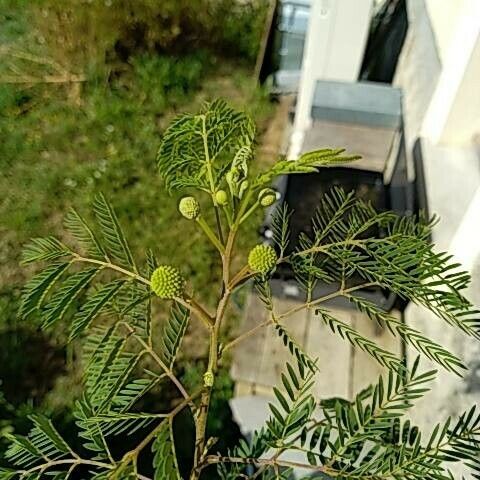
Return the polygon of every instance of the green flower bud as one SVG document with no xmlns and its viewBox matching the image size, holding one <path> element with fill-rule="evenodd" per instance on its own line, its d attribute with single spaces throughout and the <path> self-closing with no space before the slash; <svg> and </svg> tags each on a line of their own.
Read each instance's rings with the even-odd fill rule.
<svg viewBox="0 0 480 480">
<path fill-rule="evenodd" d="M 248 264 L 251 270 L 258 273 L 266 274 L 272 271 L 275 267 L 277 260 L 277 255 L 273 247 L 266 245 L 256 245 L 250 252 L 248 256 Z"/>
<path fill-rule="evenodd" d="M 212 387 L 214 384 L 214 376 L 212 372 L 211 371 L 207 371 L 204 375 L 203 378 L 204 382 L 204 386 L 208 387 Z"/>
<path fill-rule="evenodd" d="M 276 191 L 270 188 L 265 188 L 259 192 L 258 199 L 260 203 L 263 207 L 267 207 L 272 205 L 276 200 Z"/>
<path fill-rule="evenodd" d="M 227 194 L 224 190 L 220 190 L 216 192 L 215 197 L 217 203 L 221 206 L 225 206 L 228 202 L 228 198 Z"/>
<path fill-rule="evenodd" d="M 200 212 L 200 207 L 198 201 L 194 197 L 188 196 L 182 198 L 179 203 L 179 210 L 182 215 L 186 218 L 190 220 L 194 220 L 199 216 Z"/>
<path fill-rule="evenodd" d="M 240 183 L 238 197 L 241 199 L 243 196 L 249 185 L 249 181 L 248 180 L 244 180 Z"/>
<path fill-rule="evenodd" d="M 151 289 L 156 295 L 163 299 L 171 299 L 182 296 L 185 282 L 178 269 L 169 265 L 161 265 L 153 273 L 150 280 L 151 282 Z"/>
</svg>

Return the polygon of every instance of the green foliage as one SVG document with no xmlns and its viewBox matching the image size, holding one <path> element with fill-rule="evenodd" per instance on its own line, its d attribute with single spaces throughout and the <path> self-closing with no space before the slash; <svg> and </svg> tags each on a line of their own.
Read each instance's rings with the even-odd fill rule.
<svg viewBox="0 0 480 480">
<path fill-rule="evenodd" d="M 76 337 L 91 325 L 91 324 L 103 310 L 111 301 L 119 291 L 125 284 L 125 280 L 115 280 L 98 289 L 98 290 L 87 299 L 79 311 L 73 316 L 70 338 L 72 339 Z"/>
<path fill-rule="evenodd" d="M 288 210 L 288 205 L 284 203 L 276 209 L 275 213 L 272 219 L 272 224 L 273 240 L 279 251 L 279 256 L 283 257 L 289 245 L 290 236 L 289 227 L 289 222 L 293 212 Z"/>
<path fill-rule="evenodd" d="M 188 324 L 190 318 L 190 314 L 189 310 L 175 302 L 171 309 L 170 315 L 162 336 L 164 363 L 170 368 L 172 368 L 174 363 L 183 338 L 185 334 Z"/>
<path fill-rule="evenodd" d="M 157 157 L 158 168 L 169 191 L 178 190 L 188 187 L 195 187 L 213 193 L 220 189 L 222 176 L 228 166 L 228 155 L 234 155 L 252 146 L 255 130 L 252 120 L 246 115 L 231 108 L 224 101 L 218 100 L 207 106 L 197 115 L 185 115 L 178 117 L 165 132 Z"/>
<path fill-rule="evenodd" d="M 35 275 L 25 286 L 19 311 L 20 317 L 26 317 L 34 311 L 38 310 L 44 298 L 58 279 L 70 265 L 70 263 L 56 263 L 51 265 L 41 272 Z"/>
<path fill-rule="evenodd" d="M 127 242 L 118 222 L 116 215 L 113 209 L 101 193 L 96 199 L 93 207 L 95 212 L 96 217 L 105 242 L 105 249 L 112 258 L 117 260 L 121 265 L 127 268 L 132 268 L 135 272 L 137 269 Z"/>
<path fill-rule="evenodd" d="M 53 260 L 67 255 L 70 253 L 67 247 L 62 244 L 59 240 L 53 237 L 47 237 L 43 238 L 38 238 L 32 239 L 30 243 L 24 248 L 22 258 L 22 263 L 25 264 L 43 260 Z"/>
<path fill-rule="evenodd" d="M 64 223 L 65 227 L 86 251 L 90 257 L 99 259 L 108 258 L 107 255 L 102 246 L 86 222 L 78 212 L 72 207 L 65 218 L 65 222 Z"/>
<path fill-rule="evenodd" d="M 287 363 L 287 374 L 282 374 L 282 382 L 285 389 L 283 393 L 275 387 L 273 390 L 279 406 L 272 404 L 269 405 L 272 416 L 266 423 L 267 428 L 272 445 L 279 445 L 283 448 L 288 445 L 294 435 L 299 432 L 312 416 L 315 406 L 315 401 L 310 391 L 314 383 L 314 372 L 300 367 L 298 374 L 294 372 L 293 368 Z"/>
<path fill-rule="evenodd" d="M 199 48 L 212 50 L 221 55 L 254 61 L 257 53 L 264 27 L 268 4 L 255 0 L 243 2 L 228 0 L 163 0 L 161 4 L 154 0 L 117 0 L 97 2 L 66 0 L 60 4 L 52 0 L 40 0 L 29 8 L 30 28 L 39 36 L 43 37 L 54 59 L 62 65 L 75 70 L 102 66 L 106 61 L 115 65 L 115 61 L 124 61 L 139 53 L 145 52 L 152 53 L 163 52 L 185 54 Z M 182 85 L 174 69 L 167 72 L 173 89 Z M 192 69 L 195 76 L 195 63 Z M 182 73 L 189 72 L 182 68 Z"/>
<path fill-rule="evenodd" d="M 166 132 L 158 154 L 158 168 L 170 192 L 193 187 L 211 203 L 216 215 L 197 218 L 193 223 L 208 239 L 222 269 L 220 295 L 213 310 L 199 300 L 189 282 L 173 295 L 152 296 L 156 272 L 163 271 L 151 250 L 143 263 L 134 258 L 115 211 L 102 194 L 94 202 L 95 222 L 92 226 L 71 209 L 65 223 L 82 250 L 56 238 L 36 239 L 25 248 L 24 263 L 42 262 L 48 265 L 25 286 L 20 313 L 25 318 L 34 313 L 41 317 L 43 329 L 60 321 L 70 323 L 70 338 L 83 334 L 84 395 L 76 404 L 75 415 L 87 455 L 81 456 L 72 450 L 46 418 L 32 416 L 33 428 L 27 436 L 13 435 L 6 456 L 13 468 L 0 470 L 0 478 L 68 478 L 77 467 L 87 468 L 91 478 L 145 478 L 139 456 L 150 445 L 153 452 L 154 478 L 181 480 L 175 445 L 174 420 L 182 412 L 195 424 L 194 456 L 190 479 L 197 480 L 208 465 L 218 465 L 218 475 L 225 480 L 244 478 L 289 478 L 291 465 L 282 455 L 295 450 L 304 456 L 303 464 L 315 474 L 348 479 L 451 479 L 450 463 L 461 462 L 477 476 L 480 469 L 480 415 L 474 407 L 457 419 L 438 425 L 424 441 L 418 428 L 406 419 L 413 402 L 427 393 L 436 371 L 419 372 L 419 359 L 409 368 L 404 359 L 386 350 L 334 316 L 323 304 L 332 297 L 344 297 L 370 318 L 444 368 L 458 374 L 464 366 L 461 360 L 420 332 L 404 324 L 353 292 L 371 285 L 386 289 L 424 306 L 442 320 L 474 338 L 480 338 L 477 311 L 462 294 L 470 279 L 447 254 L 436 252 L 429 239 L 433 222 L 399 217 L 389 212 L 376 213 L 372 206 L 337 188 L 326 194 L 313 218 L 311 234 L 301 234 L 290 253 L 289 210 L 281 205 L 274 219 L 274 240 L 279 252 L 268 246 L 278 264 L 289 263 L 307 294 L 306 301 L 285 312 L 279 312 L 268 281 L 274 267 L 257 269 L 244 259 L 245 265 L 237 271 L 232 264 L 237 236 L 245 219 L 259 208 L 258 192 L 277 175 L 307 171 L 353 159 L 339 150 L 324 150 L 304 155 L 295 161 L 280 161 L 264 174 L 252 175 L 250 163 L 253 157 L 254 129 L 250 118 L 221 101 L 206 104 L 200 114 L 179 116 Z M 207 430 L 213 390 L 223 388 L 221 364 L 225 352 L 245 336 L 223 345 L 223 321 L 232 293 L 252 277 L 269 318 L 246 336 L 270 324 L 291 353 L 293 364 L 287 363 L 281 377 L 282 387 L 274 387 L 269 419 L 249 443 L 242 441 L 225 456 L 214 454 L 216 441 Z M 312 391 L 319 373 L 316 363 L 287 330 L 288 317 L 304 309 L 314 309 L 332 331 L 372 356 L 388 371 L 376 384 L 359 393 L 352 402 L 340 399 L 319 402 Z M 187 388 L 176 375 L 182 341 L 190 321 L 198 321 L 208 340 L 208 360 L 195 389 Z M 179 393 L 174 403 L 158 412 L 140 411 L 146 393 L 161 390 L 165 381 Z M 152 302 L 169 301 L 170 315 L 159 335 L 152 313 Z M 314 285 L 319 281 L 330 283 L 332 293 L 314 299 Z M 120 455 L 111 453 L 111 437 L 120 435 L 126 440 Z M 219 208 L 216 195 L 220 189 L 231 192 L 227 203 Z M 186 255 L 182 272 L 193 259 Z M 383 236 L 370 233 L 380 226 Z M 129 450 L 129 442 L 138 442 Z"/>
<path fill-rule="evenodd" d="M 254 186 L 261 186 L 270 185 L 273 180 L 280 175 L 289 174 L 297 174 L 315 172 L 320 167 L 333 165 L 353 161 L 360 157 L 353 155 L 344 155 L 345 149 L 323 149 L 302 154 L 297 160 L 293 162 L 286 159 L 282 159 L 277 162 L 268 170 L 258 175 L 254 181 Z"/>
<path fill-rule="evenodd" d="M 155 469 L 154 480 L 181 480 L 176 459 L 173 437 L 173 433 L 169 422 L 163 422 L 156 438 L 152 445 L 152 448 L 155 455 L 154 458 L 154 467 Z"/>
<path fill-rule="evenodd" d="M 316 371 L 315 361 L 310 358 L 309 356 L 298 343 L 291 335 L 283 325 L 278 323 L 275 325 L 275 329 L 280 338 L 281 338 L 284 345 L 296 359 L 300 368 L 303 369 L 309 369 L 312 371 Z"/>
<path fill-rule="evenodd" d="M 398 358 L 394 353 L 390 352 L 379 346 L 373 341 L 365 337 L 348 324 L 342 321 L 337 319 L 326 311 L 318 308 L 317 313 L 325 324 L 328 325 L 332 332 L 338 334 L 342 339 L 346 339 L 352 344 L 373 357 L 381 365 L 396 371 L 401 371 L 404 367 L 401 359 Z"/>
</svg>

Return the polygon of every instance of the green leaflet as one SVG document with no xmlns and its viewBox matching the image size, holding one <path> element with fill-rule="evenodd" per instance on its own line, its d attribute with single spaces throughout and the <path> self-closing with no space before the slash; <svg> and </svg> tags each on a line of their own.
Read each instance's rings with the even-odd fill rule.
<svg viewBox="0 0 480 480">
<path fill-rule="evenodd" d="M 272 224 L 273 239 L 279 251 L 279 258 L 283 257 L 284 254 L 287 249 L 290 242 L 290 225 L 289 227 L 290 218 L 294 211 L 291 211 L 285 202 L 276 209 L 272 218 Z"/>
<path fill-rule="evenodd" d="M 297 160 L 292 160 L 282 159 L 278 161 L 268 170 L 257 176 L 254 181 L 254 187 L 259 188 L 262 186 L 268 186 L 277 176 L 288 174 L 296 174 L 314 172 L 320 167 L 353 161 L 361 157 L 354 155 L 344 155 L 345 149 L 321 149 L 301 155 Z"/>
<path fill-rule="evenodd" d="M 71 208 L 65 217 L 64 224 L 67 229 L 86 250 L 86 251 L 92 258 L 103 259 L 106 257 L 106 252 L 94 233 L 80 214 L 73 208 Z"/>
<path fill-rule="evenodd" d="M 106 458 L 107 455 L 103 433 L 98 423 L 91 420 L 95 415 L 95 413 L 87 398 L 84 396 L 83 398 L 75 403 L 75 407 L 73 414 L 76 420 L 76 425 L 79 429 L 78 435 L 83 441 L 83 447 L 92 452 L 95 452 L 97 458 Z"/>
<path fill-rule="evenodd" d="M 118 260 L 123 267 L 132 268 L 137 273 L 137 268 L 129 247 L 114 210 L 103 194 L 99 194 L 95 199 L 94 205 L 94 209 L 97 219 L 100 228 L 106 245 L 106 249 L 112 257 Z"/>
<path fill-rule="evenodd" d="M 11 443 L 4 456 L 16 466 L 21 466 L 28 467 L 37 462 L 47 457 L 54 460 L 61 458 L 67 454 L 71 453 L 71 449 L 46 417 L 37 414 L 29 417 L 34 425 L 27 437 L 16 435 L 9 435 Z"/>
<path fill-rule="evenodd" d="M 187 328 L 190 316 L 189 310 L 179 304 L 175 303 L 174 304 L 171 309 L 170 314 L 162 335 L 163 355 L 166 365 L 170 368 L 173 366 L 182 340 Z"/>
<path fill-rule="evenodd" d="M 316 403 L 310 392 L 314 382 L 313 380 L 315 373 L 309 369 L 305 369 L 299 363 L 299 368 L 297 374 L 291 366 L 287 364 L 287 370 L 282 377 L 282 382 L 285 389 L 285 394 L 276 388 L 273 390 L 278 404 L 269 403 L 269 407 L 272 415 L 267 421 L 267 428 L 272 438 L 278 441 L 286 441 L 301 430 L 311 417 L 315 409 Z"/>
<path fill-rule="evenodd" d="M 20 317 L 24 318 L 40 307 L 43 300 L 60 276 L 68 269 L 72 262 L 68 262 L 66 263 L 56 263 L 49 266 L 44 270 L 34 276 L 28 281 L 23 290 L 19 312 Z"/>
<path fill-rule="evenodd" d="M 173 438 L 173 434 L 170 422 L 166 420 L 164 420 L 152 445 L 152 450 L 154 454 L 153 464 L 155 469 L 154 480 L 181 480 L 177 462 Z"/>
<path fill-rule="evenodd" d="M 27 264 L 42 260 L 47 261 L 56 259 L 63 256 L 71 255 L 70 249 L 57 239 L 54 237 L 50 236 L 48 237 L 32 239 L 24 248 L 22 252 L 22 264 Z"/>
<path fill-rule="evenodd" d="M 62 319 L 67 310 L 78 296 L 87 288 L 93 279 L 101 269 L 98 267 L 92 267 L 87 269 L 77 272 L 68 277 L 58 290 L 51 296 L 50 301 L 45 307 L 42 313 L 42 328 L 46 329 Z"/>
<path fill-rule="evenodd" d="M 298 363 L 299 367 L 311 369 L 309 370 L 313 371 L 317 370 L 314 360 L 309 357 L 302 348 L 291 335 L 285 327 L 279 323 L 275 323 L 275 329 L 277 333 L 282 340 L 284 345 L 289 349 L 290 353 L 294 356 Z"/>
<path fill-rule="evenodd" d="M 467 369 L 463 362 L 455 355 L 417 330 L 390 314 L 382 310 L 381 308 L 369 301 L 360 297 L 351 295 L 347 297 L 358 309 L 366 314 L 371 319 L 386 327 L 393 335 L 398 336 L 404 341 L 415 348 L 420 353 L 426 356 L 446 369 L 458 375 L 463 375 L 462 371 Z"/>
<path fill-rule="evenodd" d="M 89 297 L 80 310 L 73 318 L 70 336 L 70 340 L 75 338 L 86 329 L 90 326 L 93 321 L 102 311 L 106 306 L 115 296 L 125 283 L 125 280 L 116 280 L 103 286 L 99 290 Z"/>
<path fill-rule="evenodd" d="M 401 372 L 405 370 L 402 359 L 397 357 L 395 354 L 379 346 L 373 341 L 365 337 L 352 327 L 346 323 L 339 320 L 325 310 L 321 309 L 317 309 L 316 312 L 324 323 L 330 328 L 332 332 L 337 334 L 343 339 L 349 340 L 350 344 L 357 347 L 371 356 L 380 364 L 386 367 L 390 370 Z"/>
</svg>

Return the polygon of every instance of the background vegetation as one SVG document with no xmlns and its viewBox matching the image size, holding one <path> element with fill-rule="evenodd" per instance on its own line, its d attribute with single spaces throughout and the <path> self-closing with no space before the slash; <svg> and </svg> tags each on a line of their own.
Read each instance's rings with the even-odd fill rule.
<svg viewBox="0 0 480 480">
<path fill-rule="evenodd" d="M 115 206 L 134 251 L 143 251 L 153 246 L 160 260 L 175 264 L 188 256 L 192 270 L 188 274 L 203 297 L 211 293 L 208 286 L 218 277 L 217 267 L 208 264 L 212 257 L 205 242 L 198 242 L 198 234 L 188 222 L 178 223 L 177 200 L 165 194 L 155 170 L 155 156 L 163 130 L 174 115 L 185 110 L 196 110 L 203 101 L 221 94 L 235 105 L 247 107 L 257 120 L 261 133 L 272 110 L 263 92 L 253 88 L 251 74 L 266 11 L 265 2 L 257 0 L 109 0 L 0 0 L 0 196 L 0 391 L 0 431 L 25 430 L 25 415 L 33 410 L 54 413 L 68 435 L 70 423 L 69 407 L 77 394 L 79 382 L 77 345 L 63 349 L 64 332 L 57 329 L 46 336 L 17 320 L 18 297 L 28 271 L 18 269 L 21 245 L 31 237 L 53 234 L 63 236 L 62 219 L 71 204 L 87 215 L 95 192 L 103 191 Z M 205 352 L 194 331 L 186 338 L 188 354 L 182 361 L 185 383 L 200 381 L 196 372 Z M 227 415 L 223 408 L 232 391 L 232 384 L 226 373 L 216 397 L 220 415 Z"/>
</svg>

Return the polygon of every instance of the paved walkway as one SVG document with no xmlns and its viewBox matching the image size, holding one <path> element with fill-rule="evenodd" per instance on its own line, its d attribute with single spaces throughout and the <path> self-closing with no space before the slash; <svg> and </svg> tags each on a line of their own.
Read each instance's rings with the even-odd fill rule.
<svg viewBox="0 0 480 480">
<path fill-rule="evenodd" d="M 345 340 L 334 334 L 330 330 L 313 311 L 302 310 L 285 319 L 284 326 L 311 357 L 319 359 L 319 371 L 314 393 L 320 399 L 335 397 L 352 398 L 356 393 L 376 380 L 384 370 L 377 362 L 357 348 L 355 349 Z M 236 382 L 236 397 L 259 395 L 266 398 L 272 396 L 271 387 L 280 384 L 280 376 L 286 362 L 295 362 L 272 325 L 261 330 L 256 334 L 247 338 L 236 347 L 231 374 Z M 332 308 L 330 313 L 390 351 L 400 354 L 401 348 L 400 341 L 362 314 L 354 310 Z M 241 332 L 248 331 L 267 319 L 267 312 L 258 298 L 252 293 L 249 297 Z M 277 298 L 276 303 L 278 312 L 286 311 L 299 304 L 294 301 Z"/>
</svg>

